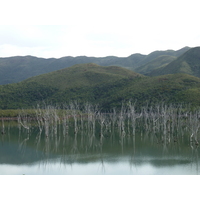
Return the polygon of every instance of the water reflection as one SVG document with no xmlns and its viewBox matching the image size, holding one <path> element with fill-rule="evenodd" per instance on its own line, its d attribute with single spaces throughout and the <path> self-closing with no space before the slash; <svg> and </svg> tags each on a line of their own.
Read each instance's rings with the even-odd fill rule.
<svg viewBox="0 0 200 200">
<path fill-rule="evenodd" d="M 161 130 L 153 132 L 152 130 L 146 131 L 139 122 L 133 134 L 123 134 L 117 127 L 111 132 L 105 132 L 99 135 L 101 128 L 96 125 L 96 131 L 87 132 L 87 130 L 74 134 L 74 127 L 70 126 L 67 134 L 63 134 L 63 129 L 59 126 L 56 134 L 50 134 L 47 138 L 43 130 L 42 132 L 38 131 L 38 127 L 33 125 L 29 129 L 19 128 L 17 123 L 11 122 L 6 122 L 4 128 L 7 134 L 1 134 L 0 157 L 0 174 L 199 174 L 199 160 L 198 158 L 199 150 L 198 146 L 190 142 L 188 135 L 186 131 L 180 135 L 175 134 L 163 133 Z"/>
</svg>

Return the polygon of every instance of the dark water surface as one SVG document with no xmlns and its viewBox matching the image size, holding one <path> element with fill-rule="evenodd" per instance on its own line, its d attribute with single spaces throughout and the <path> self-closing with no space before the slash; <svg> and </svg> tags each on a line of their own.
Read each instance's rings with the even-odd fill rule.
<svg viewBox="0 0 200 200">
<path fill-rule="evenodd" d="M 31 175 L 55 174 L 66 175 L 150 175 L 196 175 L 200 173 L 199 166 L 199 147 L 190 141 L 187 133 L 178 134 L 176 138 L 172 135 L 160 132 L 145 131 L 142 126 L 137 128 L 134 136 L 132 133 L 120 134 L 117 129 L 111 133 L 105 133 L 101 136 L 98 131 L 91 133 L 87 131 L 80 131 L 75 135 L 72 127 L 68 134 L 63 134 L 63 130 L 60 128 L 54 133 L 47 138 L 43 132 L 40 135 L 38 128 L 33 126 L 28 130 L 18 126 L 17 122 L 10 122 L 5 123 L 4 132 L 0 137 L 0 175 L 20 175 L 24 174 Z"/>
</svg>

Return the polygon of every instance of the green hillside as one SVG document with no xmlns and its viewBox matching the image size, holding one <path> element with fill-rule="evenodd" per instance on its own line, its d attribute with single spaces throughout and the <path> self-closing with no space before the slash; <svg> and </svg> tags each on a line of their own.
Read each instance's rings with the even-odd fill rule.
<svg viewBox="0 0 200 200">
<path fill-rule="evenodd" d="M 32 106 L 34 103 L 43 101 L 62 102 L 78 99 L 83 99 L 83 101 L 89 101 L 93 100 L 93 89 L 98 85 L 103 85 L 107 88 L 107 85 L 112 84 L 121 80 L 126 79 L 130 80 L 139 78 L 143 76 L 127 69 L 115 66 L 107 67 L 100 66 L 95 64 L 90 63 L 88 64 L 74 65 L 74 66 L 64 69 L 34 77 L 28 79 L 19 83 L 11 84 L 0 86 L 0 98 L 1 108 L 4 109 L 11 108 L 28 107 Z"/>
<path fill-rule="evenodd" d="M 124 78 L 130 78 L 139 77 L 143 76 L 127 69 L 115 66 L 105 67 L 92 63 L 87 63 L 89 64 L 81 64 L 75 65 L 71 67 L 60 70 L 46 74 L 41 75 L 36 77 L 33 77 L 22 82 L 22 84 L 39 83 L 42 85 L 48 86 L 52 86 L 59 89 L 73 88 L 78 87 L 95 86 L 95 85 L 107 83 L 117 81 Z"/>
<path fill-rule="evenodd" d="M 176 103 L 174 104 L 180 103 L 189 104 L 193 105 L 198 106 L 200 105 L 200 79 L 196 77 L 185 74 L 175 74 L 173 75 L 166 75 L 154 77 L 143 77 L 139 79 L 129 81 L 127 80 L 122 83 L 118 83 L 117 87 L 113 90 L 109 90 L 108 92 L 103 94 L 104 100 L 107 104 L 103 104 L 106 108 L 106 105 L 110 105 L 110 107 L 118 106 L 123 100 L 127 102 L 130 98 L 134 102 L 136 101 L 138 105 L 152 104 L 164 102 L 167 103 Z M 103 91 L 103 86 L 102 89 L 97 91 Z"/>
<path fill-rule="evenodd" d="M 118 66 L 126 68 L 134 71 L 138 67 L 142 66 L 163 55 L 174 56 L 176 57 L 185 52 L 190 48 L 188 46 L 177 51 L 170 50 L 164 51 L 157 51 L 153 52 L 148 55 L 143 55 L 138 53 L 125 57 L 108 56 L 106 57 L 91 57 L 83 56 L 73 57 L 69 56 L 57 59 L 53 58 L 47 59 L 30 56 L 19 56 L 3 58 L 0 58 L 0 85 L 12 83 L 16 83 L 31 77 L 55 71 L 69 67 L 78 64 L 94 63 L 103 66 Z"/>
<path fill-rule="evenodd" d="M 30 77 L 38 75 L 43 73 L 47 73 L 54 69 L 50 66 L 54 63 L 55 59 L 48 59 L 38 58 L 30 56 L 15 56 L 17 57 L 1 58 L 0 59 L 0 84 L 3 85 L 1 84 L 15 83 L 26 79 Z"/>
<path fill-rule="evenodd" d="M 183 73 L 192 75 L 198 77 L 200 77 L 200 47 L 196 47 L 189 50 L 181 56 L 167 65 L 167 66 L 156 69 L 148 74 L 148 75 L 152 76 L 156 76 L 160 75 L 169 74 Z"/>
<path fill-rule="evenodd" d="M 137 101 L 137 104 L 141 106 L 148 103 L 156 103 L 160 102 L 173 103 L 185 103 L 200 106 L 200 78 L 185 74 L 180 74 L 166 75 L 154 77 L 146 77 L 123 68 L 114 66 L 110 67 L 105 67 L 90 63 L 90 64 L 75 65 L 71 67 L 28 79 L 19 83 L 11 84 L 0 86 L 0 108 L 3 109 L 31 108 L 38 103 L 45 102 L 51 104 L 59 104 L 69 102 L 76 100 L 80 102 L 85 102 L 87 101 L 95 104 L 99 104 L 103 109 L 108 110 L 114 107 L 120 106 L 122 101 Z"/>
<path fill-rule="evenodd" d="M 181 49 L 176 51 L 172 50 L 160 51 L 155 51 L 145 56 L 144 59 L 141 60 L 138 64 L 138 69 L 141 66 L 146 65 L 148 63 L 161 56 L 169 56 L 178 57 L 189 50 L 191 48 L 187 47 L 185 47 Z"/>
<path fill-rule="evenodd" d="M 177 58 L 174 56 L 167 55 L 163 55 L 161 56 L 160 56 L 151 61 L 146 64 L 135 69 L 135 72 L 140 73 L 146 75 L 147 75 L 152 71 L 156 69 L 164 67 L 168 64 L 175 60 Z"/>
</svg>

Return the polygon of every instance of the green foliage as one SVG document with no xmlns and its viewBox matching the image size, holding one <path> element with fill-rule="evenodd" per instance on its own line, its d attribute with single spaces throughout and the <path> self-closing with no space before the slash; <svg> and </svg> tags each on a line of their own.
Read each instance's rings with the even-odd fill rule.
<svg viewBox="0 0 200 200">
<path fill-rule="evenodd" d="M 56 88 L 63 89 L 88 86 L 93 86 L 99 84 L 111 82 L 116 81 L 123 78 L 130 77 L 128 78 L 133 78 L 139 76 L 143 76 L 132 71 L 128 70 L 124 68 L 113 66 L 109 67 L 105 67 L 97 65 L 92 63 L 87 64 L 75 65 L 71 67 L 60 70 L 28 79 L 23 82 L 23 84 L 32 83 L 39 83 L 42 85 L 48 86 L 52 86 Z"/>
<path fill-rule="evenodd" d="M 30 107 L 38 101 L 42 101 L 45 100 L 54 93 L 57 89 L 50 86 L 45 86 L 35 82 L 36 83 L 26 83 L 26 84 L 22 82 L 22 83 L 13 84 L 2 86 L 0 88 L 0 100 L 1 106 L 0 104 L 0 109 L 11 109 L 9 108 L 17 109 L 22 107 L 26 108 Z"/>
<path fill-rule="evenodd" d="M 122 68 L 113 66 L 111 67 L 104 67 L 93 64 L 89 64 L 75 65 L 75 66 L 47 74 L 31 78 L 19 83 L 0 86 L 0 109 L 15 109 L 22 108 L 26 109 L 31 108 L 38 103 L 40 104 L 46 102 L 49 104 L 57 104 L 68 103 L 75 100 L 81 103 L 89 102 L 93 104 L 99 104 L 103 109 L 108 111 L 114 107 L 120 107 L 122 102 L 127 102 L 130 100 L 137 103 L 138 106 L 146 105 L 147 103 L 154 104 L 162 102 L 169 103 L 189 103 L 195 106 L 200 106 L 200 94 L 199 90 L 200 86 L 200 78 L 185 74 L 175 74 L 152 77 L 146 77 L 129 70 Z"/>
</svg>

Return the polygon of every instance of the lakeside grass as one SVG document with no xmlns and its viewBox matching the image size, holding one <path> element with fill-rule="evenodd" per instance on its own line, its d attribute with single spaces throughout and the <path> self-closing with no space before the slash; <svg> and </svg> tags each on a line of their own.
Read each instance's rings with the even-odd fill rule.
<svg viewBox="0 0 200 200">
<path fill-rule="evenodd" d="M 28 117 L 34 117 L 32 118 L 36 117 L 36 109 L 32 108 L 34 109 L 8 109 L 4 110 L 0 109 L 0 118 L 17 118 L 20 114 L 23 115 L 23 114 L 27 116 Z M 62 115 L 67 112 L 68 115 L 71 115 L 72 113 L 72 111 L 71 110 L 57 109 L 56 108 L 58 116 L 60 117 L 64 116 Z M 45 111 L 45 109 L 41 109 L 41 112 L 44 113 Z M 81 111 L 78 111 L 76 112 L 81 113 Z"/>
<path fill-rule="evenodd" d="M 3 117 L 8 118 L 13 118 L 18 117 L 19 113 L 23 112 L 22 111 L 21 109 L 9 109 L 5 110 L 0 110 L 0 118 L 5 118 Z M 25 110 L 24 110 L 28 116 L 34 116 L 35 114 L 35 113 L 34 109 L 27 109 Z"/>
</svg>

